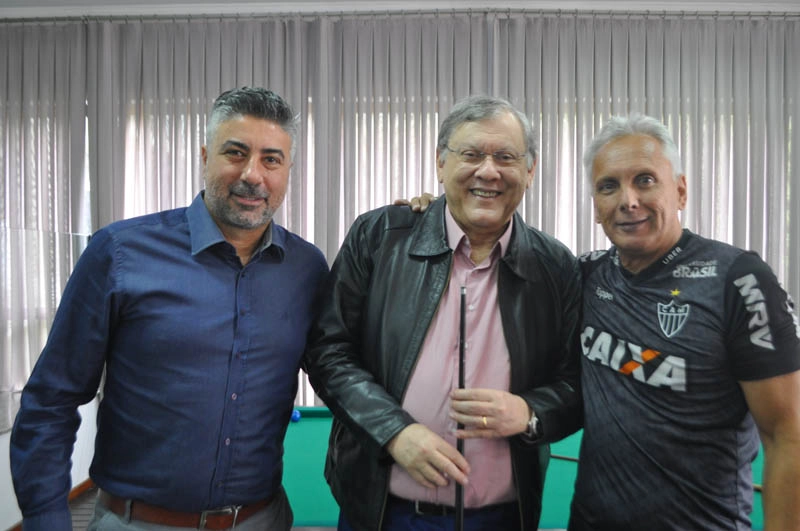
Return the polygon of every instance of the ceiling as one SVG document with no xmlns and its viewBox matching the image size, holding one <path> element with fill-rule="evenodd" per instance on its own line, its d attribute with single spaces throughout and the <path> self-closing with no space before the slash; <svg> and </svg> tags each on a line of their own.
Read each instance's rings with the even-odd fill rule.
<svg viewBox="0 0 800 531">
<path fill-rule="evenodd" d="M 414 11 L 487 9 L 487 0 L 335 0 L 331 1 L 309 0 L 235 0 L 228 2 L 205 0 L 0 0 L 0 18 L 107 16 L 125 16 L 258 13 L 305 12 L 353 12 Z M 745 0 L 701 1 L 651 0 L 626 1 L 592 0 L 499 0 L 491 3 L 491 9 L 534 9 L 570 11 L 581 10 L 656 12 L 672 11 L 731 12 L 752 13 L 781 12 L 800 13 L 800 0 L 774 0 L 767 2 L 756 2 Z"/>
</svg>

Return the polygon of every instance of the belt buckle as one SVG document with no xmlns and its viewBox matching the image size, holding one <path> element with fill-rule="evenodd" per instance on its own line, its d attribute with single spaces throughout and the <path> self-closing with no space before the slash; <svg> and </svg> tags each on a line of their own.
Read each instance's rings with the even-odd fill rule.
<svg viewBox="0 0 800 531">
<path fill-rule="evenodd" d="M 420 502 L 420 500 L 414 500 L 414 510 L 416 515 L 423 516 L 447 516 L 447 508 L 442 505 L 433 504 L 426 502 Z M 428 509 L 427 510 L 420 507 L 420 503 L 429 507 L 436 507 L 437 510 L 435 511 Z"/>
<path fill-rule="evenodd" d="M 233 520 L 230 529 L 234 529 L 236 525 L 239 512 L 242 506 L 240 505 L 231 505 L 218 509 L 206 510 L 201 513 L 198 529 L 205 529 L 208 516 L 216 516 L 233 515 Z"/>
</svg>

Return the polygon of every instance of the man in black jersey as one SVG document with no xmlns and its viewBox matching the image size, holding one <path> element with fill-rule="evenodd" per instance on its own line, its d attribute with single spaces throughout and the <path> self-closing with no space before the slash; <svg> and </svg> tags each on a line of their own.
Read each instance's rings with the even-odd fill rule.
<svg viewBox="0 0 800 531">
<path fill-rule="evenodd" d="M 676 146 L 665 126 L 652 118 L 638 115 L 613 119 L 605 125 L 586 152 L 583 163 L 591 176 L 596 218 L 614 247 L 582 257 L 584 280 L 584 312 L 581 342 L 584 356 L 582 370 L 585 424 L 569 529 L 573 531 L 596 530 L 749 530 L 753 495 L 751 464 L 762 442 L 765 453 L 763 503 L 767 529 L 800 529 L 800 329 L 792 302 L 769 267 L 755 254 L 682 230 L 678 212 L 686 206 L 687 186 Z"/>
</svg>

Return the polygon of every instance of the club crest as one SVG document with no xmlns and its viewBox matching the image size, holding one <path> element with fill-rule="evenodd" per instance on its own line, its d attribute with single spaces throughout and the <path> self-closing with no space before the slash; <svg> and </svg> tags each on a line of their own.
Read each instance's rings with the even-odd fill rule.
<svg viewBox="0 0 800 531">
<path fill-rule="evenodd" d="M 658 313 L 659 323 L 662 331 L 667 337 L 671 337 L 678 333 L 684 325 L 688 317 L 691 307 L 687 304 L 677 304 L 672 299 L 668 304 L 658 303 Z"/>
</svg>

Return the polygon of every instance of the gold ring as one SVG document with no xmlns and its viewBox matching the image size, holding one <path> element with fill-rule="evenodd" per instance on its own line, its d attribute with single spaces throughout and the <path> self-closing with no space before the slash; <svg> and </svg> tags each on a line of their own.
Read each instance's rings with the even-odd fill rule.
<svg viewBox="0 0 800 531">
<path fill-rule="evenodd" d="M 483 427 L 486 428 L 488 427 L 487 418 L 488 417 L 484 416 L 482 418 L 483 423 Z"/>
</svg>

